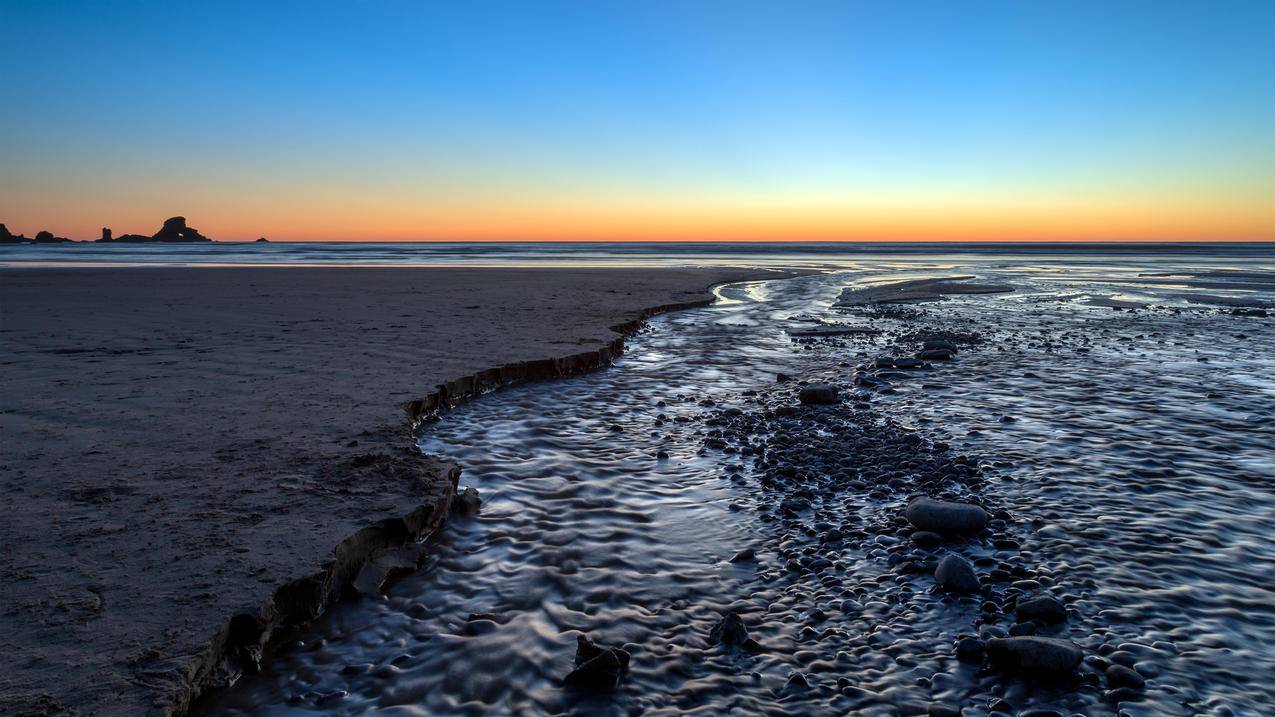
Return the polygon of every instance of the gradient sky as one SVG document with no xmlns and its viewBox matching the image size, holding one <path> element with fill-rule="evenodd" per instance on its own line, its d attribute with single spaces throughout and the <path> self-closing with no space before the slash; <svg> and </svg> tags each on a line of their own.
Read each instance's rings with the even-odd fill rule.
<svg viewBox="0 0 1275 717">
<path fill-rule="evenodd" d="M 150 233 L 175 213 L 216 239 L 335 240 L 612 239 L 993 240 L 1275 240 L 1275 2 L 660 2 L 155 2 L 0 0 L 0 222 L 29 235 L 46 228 L 73 238 L 96 238 L 100 228 Z"/>
</svg>

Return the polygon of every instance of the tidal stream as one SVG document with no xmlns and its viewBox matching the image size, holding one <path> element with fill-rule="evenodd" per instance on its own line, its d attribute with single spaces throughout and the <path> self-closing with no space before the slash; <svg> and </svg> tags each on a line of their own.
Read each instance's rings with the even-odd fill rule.
<svg viewBox="0 0 1275 717">
<path fill-rule="evenodd" d="M 1008 714 L 1263 715 L 1275 710 L 1275 320 L 1248 309 L 1275 300 L 1275 261 L 1208 267 L 1181 258 L 1125 257 L 1100 261 L 875 263 L 811 276 L 722 287 L 715 305 L 654 318 L 613 367 L 588 376 L 503 390 L 448 413 L 426 430 L 420 447 L 464 466 L 461 484 L 481 491 L 481 512 L 451 519 L 423 569 L 391 583 L 382 595 L 346 601 L 269 653 L 263 670 L 202 701 L 201 714 L 258 715 L 821 714 Z M 1087 658 L 1071 678 L 1043 682 L 1002 673 L 981 661 L 957 659 L 956 643 L 1002 636 L 1016 623 L 1012 605 L 1029 594 L 1048 594 L 1067 606 L 1065 622 L 1026 627 L 1079 645 Z M 937 492 L 982 504 L 994 518 L 987 534 L 934 546 L 914 542 L 902 513 L 910 497 Z M 935 303 L 837 306 L 843 288 L 957 274 L 1013 287 L 1012 293 L 953 295 Z M 580 634 L 631 653 L 630 668 L 613 693 L 564 690 Z M 983 592 L 961 597 L 936 589 L 933 565 L 948 552 L 962 555 L 977 568 Z M 955 359 L 904 370 L 877 363 L 878 357 L 911 356 L 933 336 L 960 344 Z M 712 629 L 731 611 L 739 616 L 758 649 L 732 649 L 712 642 Z M 841 402 L 828 406 L 798 406 L 801 381 L 836 384 Z M 1130 666 L 1147 682 L 1140 690 L 1116 691 L 1103 672 L 1110 664 Z"/>
</svg>

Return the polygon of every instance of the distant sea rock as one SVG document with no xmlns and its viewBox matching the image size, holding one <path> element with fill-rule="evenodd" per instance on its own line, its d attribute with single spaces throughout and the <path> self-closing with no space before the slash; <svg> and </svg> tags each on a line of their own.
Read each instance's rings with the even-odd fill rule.
<svg viewBox="0 0 1275 717">
<path fill-rule="evenodd" d="M 178 216 L 165 220 L 160 230 L 151 236 L 135 234 L 124 234 L 114 239 L 110 239 L 110 229 L 103 228 L 103 237 L 100 241 L 112 241 L 117 243 L 192 242 L 211 242 L 211 239 L 199 233 L 195 228 L 187 226 L 185 217 Z"/>
<path fill-rule="evenodd" d="M 73 241 L 71 239 L 63 237 L 58 237 L 46 230 L 38 232 L 33 242 L 40 244 L 64 243 Z"/>
<path fill-rule="evenodd" d="M 255 239 L 255 243 L 266 243 L 270 240 L 264 237 L 261 237 L 256 240 Z"/>
<path fill-rule="evenodd" d="M 11 233 L 3 223 L 0 223 L 0 244 L 19 243 L 29 241 L 24 235 L 15 235 Z"/>
</svg>

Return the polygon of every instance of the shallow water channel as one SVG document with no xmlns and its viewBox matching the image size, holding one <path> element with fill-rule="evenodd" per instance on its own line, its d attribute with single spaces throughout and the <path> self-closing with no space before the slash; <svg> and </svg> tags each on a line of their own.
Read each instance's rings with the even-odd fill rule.
<svg viewBox="0 0 1275 717">
<path fill-rule="evenodd" d="M 937 704 L 971 715 L 1050 708 L 1062 714 L 1271 714 L 1275 701 L 1275 436 L 1275 320 L 1185 302 L 1192 292 L 1271 298 L 1263 284 L 1242 290 L 1145 275 L 1187 269 L 1125 258 L 1109 265 L 1066 263 L 869 266 L 794 279 L 724 287 L 715 306 L 654 318 L 613 368 L 582 377 L 507 389 L 446 414 L 423 435 L 421 448 L 464 466 L 461 482 L 482 492 L 482 512 L 450 521 L 424 569 L 391 583 L 383 595 L 345 602 L 269 654 L 264 670 L 203 701 L 203 714 L 301 715 L 312 714 L 920 714 Z M 925 558 L 902 531 L 866 528 L 895 521 L 908 495 L 880 490 L 814 493 L 808 511 L 776 511 L 780 496 L 760 485 L 764 469 L 752 444 L 715 439 L 714 425 L 794 399 L 799 379 L 835 381 L 864 418 L 957 450 L 980 467 L 980 497 L 1012 515 L 1000 541 L 954 546 L 978 565 L 1029 569 L 1032 584 L 1067 603 L 1069 619 L 1050 634 L 1073 640 L 1094 658 L 1134 666 L 1149 682 L 1135 699 L 1112 700 L 1096 679 L 1040 686 L 957 661 L 952 645 L 983 622 L 979 600 L 939 594 L 931 575 L 898 567 Z M 1017 291 L 880 310 L 834 307 L 843 286 L 955 273 L 1013 285 Z M 899 350 L 900 336 L 940 330 L 979 337 L 956 358 L 871 387 L 855 386 L 856 369 Z M 612 695 L 577 694 L 561 688 L 580 633 L 632 653 L 631 670 Z M 727 610 L 738 612 L 763 650 L 740 653 L 710 644 L 709 632 Z M 796 339 L 791 331 L 832 326 L 875 328 L 881 333 Z M 864 538 L 828 542 L 829 514 L 843 530 L 864 525 Z M 827 559 L 828 565 L 806 572 L 793 568 L 792 555 Z M 1090 297 L 1147 303 L 1151 308 L 1113 309 Z M 816 428 L 803 436 L 813 444 L 841 440 Z M 728 562 L 745 547 L 756 550 L 756 561 Z"/>
</svg>

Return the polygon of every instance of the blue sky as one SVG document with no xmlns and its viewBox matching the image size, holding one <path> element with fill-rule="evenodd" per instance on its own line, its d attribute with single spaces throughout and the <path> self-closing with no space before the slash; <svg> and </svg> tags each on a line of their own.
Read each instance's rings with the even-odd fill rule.
<svg viewBox="0 0 1275 717">
<path fill-rule="evenodd" d="M 963 238 L 982 230 L 992 238 L 1059 238 L 1060 221 L 1079 238 L 1099 238 L 1105 223 L 1124 232 L 1255 238 L 1274 229 L 1275 122 L 1275 3 L 907 3 L 596 2 L 486 3 L 278 3 L 0 2 L 0 24 L 8 48 L 0 91 L 0 220 L 19 230 L 55 228 L 84 233 L 113 220 L 133 232 L 178 211 L 232 239 L 271 233 L 288 238 L 333 238 L 358 226 L 371 238 L 608 238 L 640 217 L 650 238 L 725 238 L 749 225 L 799 238 Z M 942 236 L 942 216 L 953 216 L 952 237 Z"/>
</svg>

